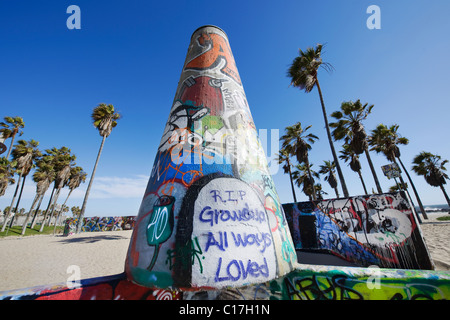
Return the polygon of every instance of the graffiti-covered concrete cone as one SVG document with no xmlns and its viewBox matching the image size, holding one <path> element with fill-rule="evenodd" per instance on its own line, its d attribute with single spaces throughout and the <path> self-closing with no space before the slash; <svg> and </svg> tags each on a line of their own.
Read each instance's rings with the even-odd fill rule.
<svg viewBox="0 0 450 320">
<path fill-rule="evenodd" d="M 127 255 L 125 270 L 129 279 L 138 284 L 151 287 L 173 287 L 177 288 L 200 287 L 219 288 L 265 282 L 291 271 L 296 262 L 296 254 L 283 210 L 269 171 L 267 160 L 256 130 L 226 34 L 220 28 L 213 26 L 203 26 L 193 33 L 174 100 L 137 218 Z"/>
</svg>

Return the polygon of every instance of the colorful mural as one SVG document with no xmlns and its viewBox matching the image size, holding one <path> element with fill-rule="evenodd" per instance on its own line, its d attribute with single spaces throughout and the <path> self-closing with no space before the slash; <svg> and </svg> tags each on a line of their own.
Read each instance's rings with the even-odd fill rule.
<svg viewBox="0 0 450 320">
<path fill-rule="evenodd" d="M 217 288 L 265 282 L 290 271 L 296 262 L 296 255 L 283 210 L 270 175 L 266 157 L 255 127 L 226 34 L 218 27 L 206 26 L 198 29 L 193 33 L 175 97 L 160 143 L 146 190 L 141 204 L 127 255 L 126 270 L 129 279 L 141 285 L 152 287 L 210 287 Z"/>
<path fill-rule="evenodd" d="M 271 293 L 274 294 L 273 298 L 283 300 L 446 300 L 450 299 L 450 272 L 407 270 L 381 269 L 360 268 L 312 267 L 304 270 L 297 270 L 280 279 L 270 283 Z M 274 296 L 277 292 L 280 296 Z"/>
<path fill-rule="evenodd" d="M 83 218 L 83 223 L 81 231 L 84 232 L 111 231 L 128 230 L 132 230 L 134 227 L 136 216 L 120 216 L 118 217 L 87 217 Z M 78 220 L 77 218 L 70 218 L 65 221 L 65 226 L 63 234 L 65 236 L 67 236 L 75 233 L 76 231 Z"/>
<path fill-rule="evenodd" d="M 31 288 L 27 289 L 0 292 L 0 300 L 273 300 L 443 300 L 450 300 L 450 272 L 437 271 L 360 268 L 344 268 L 297 265 L 297 269 L 281 277 L 267 282 L 238 287 L 231 287 L 219 289 L 208 288 L 204 289 L 177 290 L 150 288 L 137 285 L 126 279 L 126 275 L 122 274 L 106 277 L 83 280 L 80 287 L 70 289 L 64 285 Z M 283 308 L 288 306 L 282 303 Z"/>
<path fill-rule="evenodd" d="M 347 199 L 334 199 L 315 202 L 303 202 L 283 205 L 289 223 L 292 236 L 297 250 L 325 250 L 357 265 L 362 266 L 375 265 L 388 268 L 417 269 L 433 269 L 433 264 L 408 200 L 403 192 L 378 195 L 351 197 Z"/>
<path fill-rule="evenodd" d="M 169 290 L 152 289 L 136 285 L 126 279 L 123 273 L 118 275 L 82 280 L 79 287 L 70 288 L 65 285 L 47 286 L 42 286 L 26 289 L 0 292 L 0 299 L 3 300 L 179 300 L 181 296 L 180 292 Z"/>
</svg>

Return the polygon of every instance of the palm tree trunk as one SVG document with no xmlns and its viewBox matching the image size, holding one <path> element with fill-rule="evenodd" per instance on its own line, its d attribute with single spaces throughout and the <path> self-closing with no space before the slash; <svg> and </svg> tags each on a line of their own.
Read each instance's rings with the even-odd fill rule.
<svg viewBox="0 0 450 320">
<path fill-rule="evenodd" d="M 102 151 L 106 139 L 106 135 L 104 135 L 102 140 L 97 157 L 93 170 L 88 186 L 86 192 L 82 206 L 80 213 L 80 215 L 77 226 L 77 230 L 76 233 L 80 233 L 81 231 L 84 215 L 90 191 L 94 178 L 97 167 Z"/>
<path fill-rule="evenodd" d="M 440 187 L 442 191 L 443 192 L 447 202 L 450 208 L 450 199 L 445 190 L 443 184 L 440 184 Z M 449 213 L 450 215 L 450 210 Z"/>
<path fill-rule="evenodd" d="M 37 203 L 40 197 L 41 196 L 37 193 L 34 199 L 31 207 L 27 215 L 22 227 L 22 233 L 20 234 L 24 235 L 26 230 L 28 221 L 31 215 L 32 211 L 34 207 Z"/>
<path fill-rule="evenodd" d="M 337 186 L 336 188 L 335 186 L 334 190 L 336 194 L 336 197 L 339 198 L 339 194 Z"/>
<path fill-rule="evenodd" d="M 314 185 L 314 180 L 313 180 L 310 168 L 309 160 L 307 156 L 305 162 L 307 169 L 309 179 L 311 184 L 312 190 L 312 197 L 314 201 L 317 201 L 316 191 Z"/>
<path fill-rule="evenodd" d="M 7 225 L 7 223 L 10 217 L 13 210 L 13 207 L 15 199 L 16 198 L 20 183 L 20 181 L 22 177 L 22 172 L 19 176 L 19 177 L 15 191 L 13 196 L 9 210 L 5 218 L 4 223 L 2 227 L 1 232 L 4 232 Z"/>
<path fill-rule="evenodd" d="M 12 216 L 10 221 L 8 229 L 6 233 L 7 235 L 9 230 L 11 228 L 12 228 L 14 222 L 19 206 L 20 203 L 23 190 L 26 178 L 26 176 L 24 176 L 19 194 L 19 197 L 17 202 Z"/>
<path fill-rule="evenodd" d="M 365 148 L 365 154 L 374 179 L 377 189 L 378 193 L 381 194 L 383 193 L 375 170 L 369 153 L 368 148 Z M 367 195 L 367 190 L 366 193 Z"/>
<path fill-rule="evenodd" d="M 348 198 L 350 196 L 349 195 L 345 181 L 336 153 L 333 143 L 329 126 L 325 107 L 321 90 L 318 80 L 317 78 L 316 81 L 316 85 L 318 90 L 324 118 L 325 122 L 325 125 L 329 142 L 333 157 L 341 184 L 344 196 Z"/>
<path fill-rule="evenodd" d="M 17 213 L 21 199 L 22 194 L 23 192 L 24 186 L 26 179 L 27 176 L 24 176 L 21 187 L 18 200 L 16 204 L 16 206 L 14 212 Z M 12 227 L 14 220 L 16 215 L 14 214 L 12 218 L 11 217 L 10 227 Z"/>
<path fill-rule="evenodd" d="M 399 159 L 400 164 L 402 167 L 407 176 L 412 188 L 414 193 L 417 200 L 423 216 L 426 219 L 428 219 L 428 217 L 423 206 L 420 198 L 413 182 L 408 172 L 402 162 L 400 158 L 401 157 L 397 157 L 398 161 Z"/>
<path fill-rule="evenodd" d="M 53 233 L 54 235 L 56 232 L 57 223 L 61 213 L 62 209 L 58 212 L 58 213 L 57 217 L 55 221 L 55 225 Z M 60 207 L 63 208 L 64 208 L 65 205 L 73 190 L 74 189 L 70 189 L 69 193 L 64 202 L 62 206 Z"/>
<path fill-rule="evenodd" d="M 399 177 L 400 183 L 400 187 L 402 187 L 398 190 L 403 190 L 405 193 L 413 208 L 412 209 L 414 210 L 412 210 L 415 215 L 416 218 L 419 223 L 422 224 L 422 221 L 419 215 L 416 211 L 415 209 L 415 205 L 410 194 L 408 190 L 405 182 L 400 173 Z M 397 166 L 398 166 L 397 162 L 394 156 L 393 161 Z M 397 184 L 398 187 L 398 184 L 396 180 L 395 180 Z"/>
<path fill-rule="evenodd" d="M 48 212 L 49 209 L 53 200 L 54 191 L 56 190 L 56 186 L 54 186 L 54 187 L 51 194 L 48 205 L 44 214 L 44 215 L 39 232 L 42 232 L 45 225 L 45 222 Z"/>
<path fill-rule="evenodd" d="M 9 157 L 11 153 L 16 134 L 13 134 L 11 137 L 11 141 L 7 156 L 6 155 L 6 159 L 9 159 Z"/>
<path fill-rule="evenodd" d="M 362 176 L 361 171 L 362 170 L 359 170 L 357 171 L 363 187 L 365 194 L 365 195 L 369 195 L 368 194 L 365 183 Z"/>
<path fill-rule="evenodd" d="M 33 217 L 30 228 L 33 229 L 35 225 L 37 220 L 38 212 L 39 210 L 44 197 L 44 194 L 40 195 L 40 197 L 38 205 L 33 216 Z"/>
<path fill-rule="evenodd" d="M 290 159 L 287 159 L 287 163 L 288 167 L 290 180 L 292 192 L 293 194 L 294 203 L 297 203 L 297 201 L 294 187 L 292 175 L 291 170 L 291 166 L 289 160 Z"/>
<path fill-rule="evenodd" d="M 61 188 L 59 188 L 56 190 L 55 199 L 52 206 L 51 205 L 51 209 L 49 217 L 49 221 L 48 226 L 52 225 L 51 224 L 51 220 L 55 211 L 58 199 L 60 194 Z M 55 222 L 56 224 L 56 221 Z"/>
<path fill-rule="evenodd" d="M 61 210 L 57 211 L 55 215 L 55 221 L 54 226 L 53 235 L 55 235 L 56 231 L 57 224 L 61 214 L 62 209 L 62 205 L 61 208 Z"/>
<path fill-rule="evenodd" d="M 402 186 L 400 185 L 399 184 L 396 178 L 395 179 L 395 175 L 394 178 L 393 178 L 397 186 L 398 191 L 399 190 L 402 190 Z M 406 189 L 405 190 L 406 192 Z"/>
</svg>

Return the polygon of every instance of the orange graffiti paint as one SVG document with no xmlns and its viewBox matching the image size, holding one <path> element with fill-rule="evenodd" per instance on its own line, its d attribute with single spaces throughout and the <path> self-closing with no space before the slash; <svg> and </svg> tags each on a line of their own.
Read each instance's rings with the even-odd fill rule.
<svg viewBox="0 0 450 320">
<path fill-rule="evenodd" d="M 209 49 L 203 52 L 198 56 L 188 62 L 185 68 L 188 69 L 196 69 L 198 70 L 214 68 L 223 60 L 226 64 L 219 70 L 223 73 L 229 76 L 233 79 L 241 86 L 241 80 L 235 64 L 234 58 L 227 42 L 221 35 L 212 33 L 210 34 L 206 33 L 202 33 L 197 40 L 201 47 L 209 47 Z"/>
</svg>

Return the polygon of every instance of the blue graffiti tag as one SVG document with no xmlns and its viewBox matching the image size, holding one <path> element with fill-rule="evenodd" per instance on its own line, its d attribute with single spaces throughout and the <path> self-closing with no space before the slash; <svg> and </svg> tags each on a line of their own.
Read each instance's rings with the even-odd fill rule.
<svg viewBox="0 0 450 320">
<path fill-rule="evenodd" d="M 218 261 L 218 265 L 215 277 L 215 282 L 231 281 L 235 282 L 242 278 L 244 280 L 249 276 L 254 278 L 263 277 L 269 277 L 269 271 L 266 259 L 264 257 L 264 261 L 261 265 L 254 261 L 248 259 L 245 267 L 243 260 L 231 260 L 225 268 L 224 266 L 224 271 L 226 272 L 226 276 L 220 276 L 222 272 L 222 257 L 220 257 Z"/>
<path fill-rule="evenodd" d="M 266 221 L 266 214 L 264 211 L 256 209 L 251 209 L 246 202 L 244 209 L 240 210 L 237 210 L 213 209 L 209 206 L 205 206 L 200 213 L 199 220 L 202 222 L 208 223 L 212 226 L 219 224 L 219 222 L 236 221 L 249 221 L 253 220 L 259 223 Z"/>
<path fill-rule="evenodd" d="M 243 234 L 231 232 L 232 238 L 236 247 L 244 247 L 253 245 L 259 247 L 263 247 L 260 250 L 261 254 L 265 252 L 266 248 L 272 245 L 272 241 L 271 234 L 266 232 L 256 233 L 255 234 L 251 233 L 243 233 Z M 228 247 L 228 233 L 225 231 L 219 231 L 217 235 L 212 232 L 208 232 L 208 237 L 205 248 L 205 252 L 208 252 L 211 246 L 216 246 L 220 250 L 225 252 Z"/>
</svg>

